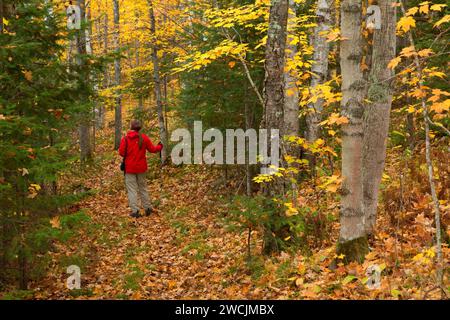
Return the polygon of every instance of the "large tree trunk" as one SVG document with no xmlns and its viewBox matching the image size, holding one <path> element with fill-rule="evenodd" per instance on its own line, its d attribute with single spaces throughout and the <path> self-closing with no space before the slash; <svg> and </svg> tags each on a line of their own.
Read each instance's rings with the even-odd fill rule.
<svg viewBox="0 0 450 320">
<path fill-rule="evenodd" d="M 342 77 L 342 114 L 348 118 L 349 122 L 342 127 L 342 191 L 340 219 L 340 234 L 337 251 L 345 255 L 345 261 L 363 261 L 365 255 L 368 251 L 368 247 L 365 229 L 363 205 L 362 178 L 361 172 L 362 158 L 363 128 L 362 123 L 363 109 L 366 87 L 360 67 L 363 49 L 363 40 L 361 30 L 361 21 L 362 9 L 360 0 L 343 0 L 341 6 L 341 36 L 342 34 L 340 61 Z"/>
<path fill-rule="evenodd" d="M 79 137 L 81 154 L 80 155 L 81 162 L 84 162 L 92 158 L 92 149 L 90 131 L 90 121 L 91 117 L 88 115 L 83 115 L 79 127 Z M 81 29 L 77 35 L 77 53 L 80 55 L 84 55 L 87 53 L 86 48 L 86 34 L 85 30 Z M 77 3 L 80 8 L 81 18 L 85 21 L 85 0 L 77 0 Z M 76 63 L 81 64 L 82 60 L 78 58 Z M 89 81 L 88 76 L 84 81 Z"/>
<path fill-rule="evenodd" d="M 122 135 L 122 113 L 121 96 L 120 92 L 116 92 L 115 118 L 115 127 L 114 148 L 117 149 L 119 148 Z M 120 35 L 119 22 L 120 18 L 119 11 L 119 0 L 113 0 L 114 20 L 114 28 L 115 26 L 114 35 L 114 45 L 116 50 L 116 54 L 119 54 L 120 48 Z M 121 72 L 120 57 L 116 57 L 114 61 L 115 82 L 115 86 L 118 87 L 121 81 Z"/>
<path fill-rule="evenodd" d="M 168 141 L 166 128 L 165 123 L 163 105 L 162 101 L 161 86 L 159 64 L 158 52 L 158 48 L 156 42 L 156 24 L 154 12 L 153 7 L 153 1 L 149 0 L 148 2 L 149 6 L 150 24 L 150 31 L 153 37 L 152 52 L 153 71 L 154 85 L 154 90 L 157 110 L 159 127 L 160 137 L 161 141 L 164 146 L 161 152 L 161 161 L 163 165 L 166 162 L 168 153 L 168 147 L 167 143 Z"/>
<path fill-rule="evenodd" d="M 313 74 L 311 82 L 311 88 L 312 90 L 316 89 L 327 80 L 328 68 L 328 57 L 330 48 L 330 44 L 326 40 L 324 33 L 330 30 L 332 22 L 331 7 L 333 0 L 318 0 L 316 9 L 317 25 L 314 29 L 314 33 L 312 43 L 314 52 L 313 55 L 313 62 L 311 70 Z M 321 120 L 324 100 L 320 98 L 315 103 L 311 103 L 308 107 L 308 113 L 306 117 L 307 127 L 306 137 L 309 142 L 314 142 L 320 137 L 319 126 Z"/>
<path fill-rule="evenodd" d="M 287 70 L 285 73 L 285 96 L 284 119 L 284 126 L 283 135 L 297 136 L 299 132 L 299 92 L 297 84 L 297 77 L 298 75 L 295 68 L 290 68 L 293 70 Z M 288 28 L 288 38 L 286 46 L 286 61 L 293 61 L 298 51 L 297 44 L 290 44 L 294 38 L 294 37 L 290 35 L 294 35 L 295 30 L 289 30 L 294 28 L 295 26 L 293 22 L 296 17 L 295 10 L 295 4 L 294 0 L 289 0 Z"/>
<path fill-rule="evenodd" d="M 264 104 L 264 112 L 261 127 L 268 129 L 268 133 L 269 139 L 268 146 L 271 146 L 272 130 L 275 129 L 282 133 L 284 126 L 285 80 L 284 78 L 285 74 L 284 70 L 285 66 L 285 53 L 287 33 L 288 0 L 272 0 L 270 10 L 268 36 L 267 40 L 265 56 Z M 273 236 L 276 230 L 265 229 L 264 246 L 263 251 L 267 254 L 278 250 L 276 239 Z M 282 192 L 282 186 L 276 183 L 272 183 L 267 186 L 266 193 L 269 197 Z"/>
<path fill-rule="evenodd" d="M 362 170 L 364 207 L 366 228 L 366 232 L 369 234 L 373 233 L 376 220 L 379 188 L 384 167 L 386 154 L 386 143 L 388 132 L 393 91 L 392 83 L 393 71 L 388 67 L 388 63 L 395 57 L 396 47 L 396 11 L 392 4 L 396 2 L 393 0 L 379 0 L 378 4 L 381 10 L 381 29 L 374 31 L 373 43 L 372 64 L 369 80 L 368 98 L 369 102 L 366 107 L 364 114 L 364 121 L 363 125 L 365 134 L 363 141 L 363 161 Z"/>
</svg>

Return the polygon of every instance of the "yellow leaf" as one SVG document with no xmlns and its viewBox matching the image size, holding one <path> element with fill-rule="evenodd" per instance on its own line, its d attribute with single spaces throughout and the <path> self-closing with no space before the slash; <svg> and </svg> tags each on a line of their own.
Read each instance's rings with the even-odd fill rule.
<svg viewBox="0 0 450 320">
<path fill-rule="evenodd" d="M 435 23 L 433 27 L 438 27 L 442 24 L 445 23 L 450 22 L 450 15 L 447 15 L 445 16 L 437 22 Z"/>
<path fill-rule="evenodd" d="M 3 18 L 3 24 L 7 26 L 9 25 L 9 21 L 7 19 Z"/>
<path fill-rule="evenodd" d="M 388 63 L 388 68 L 390 69 L 394 69 L 401 61 L 401 57 L 397 57 L 393 59 Z"/>
<path fill-rule="evenodd" d="M 414 18 L 410 16 L 400 18 L 397 24 L 397 30 L 403 30 L 404 32 L 408 32 L 411 28 L 416 26 L 416 22 Z"/>
<path fill-rule="evenodd" d="M 401 50 L 400 55 L 400 56 L 409 57 L 415 54 L 415 50 L 413 46 L 408 46 L 410 47 L 406 47 Z"/>
<path fill-rule="evenodd" d="M 41 190 L 41 186 L 37 184 L 31 184 L 30 186 L 32 187 L 37 191 Z"/>
<path fill-rule="evenodd" d="M 414 7 L 409 9 L 408 10 L 406 13 L 407 16 L 411 16 L 416 14 L 418 11 L 419 10 L 418 7 Z"/>
<path fill-rule="evenodd" d="M 349 119 L 347 117 L 343 116 L 340 117 L 336 119 L 336 124 L 341 125 L 341 124 L 345 124 L 349 123 Z"/>
<path fill-rule="evenodd" d="M 60 223 L 60 219 L 59 216 L 55 216 L 57 217 L 52 218 L 50 221 L 51 226 L 56 229 L 60 229 L 61 227 Z"/>
<path fill-rule="evenodd" d="M 441 11 L 442 9 L 443 8 L 447 6 L 446 4 L 435 4 L 433 5 L 429 8 L 433 11 Z"/>
<path fill-rule="evenodd" d="M 420 50 L 418 53 L 419 56 L 424 57 L 430 56 L 433 52 L 431 49 L 422 49 L 424 50 Z"/>
<path fill-rule="evenodd" d="M 427 4 L 425 5 L 420 6 L 419 12 L 421 13 L 428 14 L 429 10 L 429 5 Z"/>
<path fill-rule="evenodd" d="M 395 289 L 391 289 L 391 294 L 394 298 L 398 298 L 401 294 L 401 292 L 399 290 Z"/>
<path fill-rule="evenodd" d="M 295 95 L 296 91 L 297 92 L 296 88 L 289 88 L 286 92 L 286 93 L 289 97 Z"/>
<path fill-rule="evenodd" d="M 413 106 L 409 106 L 407 110 L 407 112 L 411 114 L 411 113 L 415 113 L 416 110 L 415 109 Z"/>
<path fill-rule="evenodd" d="M 230 68 L 234 68 L 234 67 L 236 63 L 235 61 L 230 61 L 228 64 Z"/>
<path fill-rule="evenodd" d="M 32 80 L 32 72 L 30 71 L 22 71 L 26 79 L 31 82 Z"/>
</svg>

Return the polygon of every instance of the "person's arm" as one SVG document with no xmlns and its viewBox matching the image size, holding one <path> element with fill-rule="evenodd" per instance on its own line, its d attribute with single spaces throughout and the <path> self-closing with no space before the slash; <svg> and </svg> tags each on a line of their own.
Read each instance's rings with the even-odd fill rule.
<svg viewBox="0 0 450 320">
<path fill-rule="evenodd" d="M 125 139 L 123 138 L 122 137 L 121 142 L 119 148 L 119 155 L 123 157 L 125 156 Z"/>
<path fill-rule="evenodd" d="M 161 151 L 162 149 L 162 144 L 159 144 L 155 146 L 149 138 L 145 135 L 143 135 L 146 147 L 147 150 L 151 153 L 156 153 Z"/>
</svg>

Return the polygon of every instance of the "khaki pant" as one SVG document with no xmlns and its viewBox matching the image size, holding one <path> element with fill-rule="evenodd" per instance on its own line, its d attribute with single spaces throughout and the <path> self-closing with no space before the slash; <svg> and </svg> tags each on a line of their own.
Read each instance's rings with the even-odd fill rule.
<svg viewBox="0 0 450 320">
<path fill-rule="evenodd" d="M 129 206 L 133 212 L 139 211 L 138 198 L 138 193 L 141 200 L 142 207 L 145 209 L 151 209 L 151 204 L 147 189 L 146 177 L 146 173 L 135 174 L 131 174 L 127 173 L 125 176 L 125 183 L 128 195 Z"/>
</svg>

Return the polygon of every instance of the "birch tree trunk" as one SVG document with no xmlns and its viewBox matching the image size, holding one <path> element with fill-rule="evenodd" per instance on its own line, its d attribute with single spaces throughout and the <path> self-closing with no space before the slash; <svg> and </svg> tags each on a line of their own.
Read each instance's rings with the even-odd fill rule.
<svg viewBox="0 0 450 320">
<path fill-rule="evenodd" d="M 341 44 L 340 61 L 342 77 L 342 113 L 350 121 L 342 126 L 342 185 L 341 189 L 340 232 L 337 251 L 345 255 L 345 261 L 363 261 L 365 255 L 368 251 L 368 245 L 365 230 L 365 218 L 363 209 L 362 174 L 361 176 L 362 156 L 363 130 L 362 121 L 363 109 L 366 87 L 360 67 L 363 49 L 363 40 L 361 30 L 361 21 L 362 9 L 360 0 L 343 0 L 341 4 Z"/>
<path fill-rule="evenodd" d="M 116 93 L 115 110 L 115 129 L 114 148 L 117 149 L 119 148 L 122 134 L 122 114 L 121 95 L 118 89 Z M 120 25 L 119 0 L 113 0 L 114 22 L 114 46 L 118 56 L 120 49 Z M 117 56 L 114 61 L 115 85 L 116 87 L 120 85 L 121 79 L 121 72 L 120 57 Z"/>
<path fill-rule="evenodd" d="M 285 83 L 285 74 L 284 70 L 285 66 L 285 53 L 287 33 L 288 5 L 288 0 L 271 0 L 268 35 L 265 54 L 265 69 L 264 92 L 264 112 L 261 127 L 269 130 L 268 135 L 269 137 L 268 146 L 271 145 L 270 140 L 272 137 L 272 130 L 275 129 L 281 132 L 284 126 Z M 266 229 L 264 237 L 264 246 L 263 251 L 267 254 L 278 250 L 277 242 L 273 235 L 277 230 Z M 278 184 L 272 183 L 267 186 L 266 195 L 271 196 L 281 193 L 283 187 Z"/>
<path fill-rule="evenodd" d="M 293 68 L 285 72 L 285 91 L 284 126 L 283 135 L 297 136 L 299 132 L 299 92 L 297 84 L 297 71 Z M 288 35 L 286 47 L 286 61 L 293 61 L 298 51 L 297 44 L 290 44 L 294 38 L 293 35 L 296 30 L 289 30 L 295 27 L 294 21 L 296 17 L 295 10 L 295 4 L 294 0 L 289 0 L 288 27 Z"/>
<path fill-rule="evenodd" d="M 92 149 L 90 133 L 90 122 L 91 116 L 86 115 L 82 115 L 82 118 L 79 127 L 80 158 L 81 162 L 89 161 L 92 157 Z M 86 48 L 86 33 L 84 29 L 86 26 L 84 25 L 77 35 L 77 53 L 80 55 L 84 55 L 87 53 Z M 80 8 L 81 18 L 85 23 L 85 0 L 77 0 L 77 4 Z M 81 64 L 82 60 L 78 58 L 76 63 Z M 85 81 L 89 81 L 88 77 L 86 77 Z M 82 102 L 87 102 L 86 100 Z"/>
<path fill-rule="evenodd" d="M 365 217 L 366 233 L 369 234 L 373 233 L 376 221 L 379 187 L 384 167 L 386 155 L 386 142 L 388 133 L 390 118 L 390 113 L 393 91 L 392 81 L 393 71 L 388 67 L 388 63 L 395 57 L 396 47 L 396 9 L 391 5 L 397 1 L 391 0 L 379 0 L 378 4 L 381 10 L 381 29 L 374 31 L 373 41 L 372 66 L 369 77 L 368 98 L 369 102 L 366 107 L 364 114 L 363 126 L 365 134 L 363 141 L 363 161 L 362 170 L 363 192 L 363 201 Z"/>
<path fill-rule="evenodd" d="M 153 71 L 154 85 L 154 90 L 157 110 L 159 127 L 160 137 L 162 143 L 164 147 L 161 152 L 161 161 L 163 165 L 166 162 L 168 153 L 167 150 L 167 144 L 168 140 L 167 135 L 164 116 L 161 90 L 160 71 L 159 67 L 158 48 L 156 42 L 156 24 L 154 12 L 153 7 L 153 1 L 149 0 L 148 2 L 149 6 L 150 24 L 150 31 L 153 37 L 152 54 Z"/>
<path fill-rule="evenodd" d="M 311 89 L 314 91 L 327 80 L 328 68 L 328 60 L 330 45 L 326 40 L 326 37 L 322 34 L 330 30 L 332 23 L 331 7 L 333 0 L 318 0 L 316 9 L 317 25 L 314 29 L 314 32 L 312 42 L 314 52 L 313 55 L 313 63 L 311 69 L 313 74 L 311 82 Z M 308 113 L 306 117 L 307 127 L 306 137 L 309 142 L 314 142 L 320 137 L 319 126 L 321 120 L 324 100 L 320 98 L 316 102 L 309 105 L 308 108 Z"/>
</svg>

